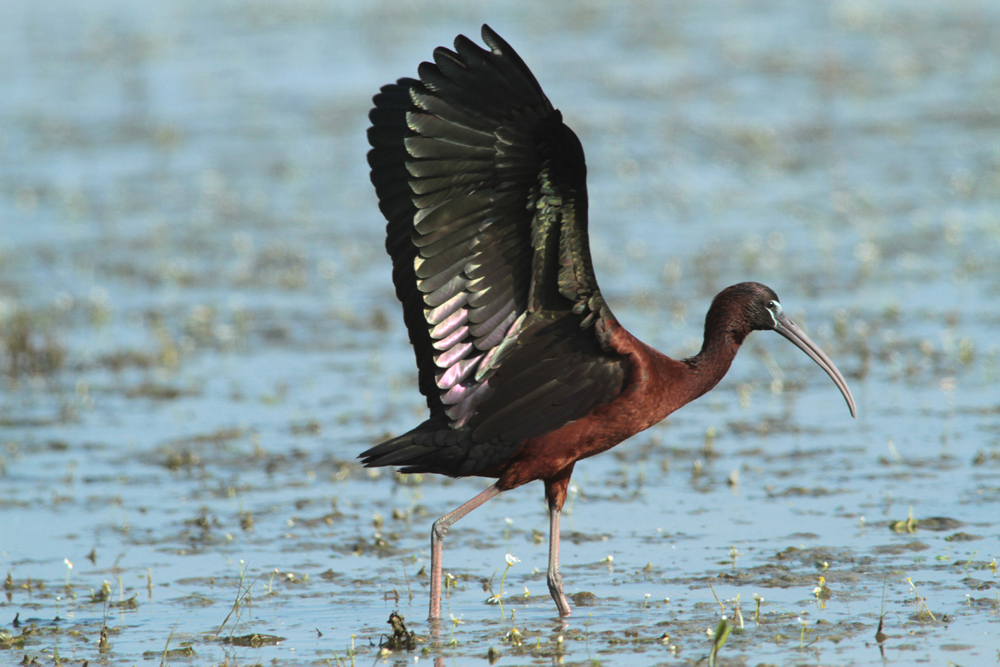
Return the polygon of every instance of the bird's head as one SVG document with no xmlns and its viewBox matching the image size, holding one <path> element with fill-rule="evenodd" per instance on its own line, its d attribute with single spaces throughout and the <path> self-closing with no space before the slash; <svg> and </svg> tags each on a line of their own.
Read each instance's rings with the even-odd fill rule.
<svg viewBox="0 0 1000 667">
<path fill-rule="evenodd" d="M 716 296 L 706 322 L 706 336 L 710 327 L 726 328 L 735 344 L 741 344 L 747 335 L 753 330 L 773 330 L 789 340 L 818 364 L 833 380 L 845 398 L 852 416 L 856 416 L 855 402 L 844 378 L 832 361 L 785 313 L 776 293 L 765 285 L 753 282 L 745 282 L 728 287 Z"/>
</svg>

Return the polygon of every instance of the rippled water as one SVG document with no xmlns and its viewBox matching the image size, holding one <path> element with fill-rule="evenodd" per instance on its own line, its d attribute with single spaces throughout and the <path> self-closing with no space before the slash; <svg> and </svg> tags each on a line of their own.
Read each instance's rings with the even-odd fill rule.
<svg viewBox="0 0 1000 667">
<path fill-rule="evenodd" d="M 1000 415 L 1000 5 L 985 0 L 950 3 L 854 2 L 476 4 L 472 3 L 0 3 L 0 366 L 0 578 L 0 662 L 63 660 L 371 664 L 391 611 L 400 610 L 421 646 L 381 657 L 394 662 L 444 658 L 452 664 L 487 664 L 491 647 L 503 664 L 692 664 L 707 655 L 721 614 L 738 626 L 719 654 L 723 664 L 986 664 L 998 660 Z M 628 329 L 674 357 L 696 352 L 706 305 L 720 288 L 745 279 L 766 282 L 848 376 L 860 410 L 855 421 L 824 374 L 777 336 L 754 334 L 720 387 L 651 430 L 577 467 L 563 525 L 562 565 L 575 616 L 560 625 L 544 584 L 547 521 L 540 484 L 506 493 L 454 527 L 445 544 L 445 569 L 457 578 L 436 641 L 425 622 L 429 523 L 484 488 L 484 480 L 406 479 L 356 466 L 358 452 L 421 421 L 424 409 L 382 246 L 382 225 L 364 163 L 369 97 L 461 32 L 476 37 L 484 20 L 514 45 L 585 144 L 590 175 L 591 239 L 603 293 Z M 503 580 L 504 610 L 483 601 L 499 590 L 507 552 L 519 558 Z M 284 639 L 254 649 L 238 640 L 254 633 Z"/>
</svg>

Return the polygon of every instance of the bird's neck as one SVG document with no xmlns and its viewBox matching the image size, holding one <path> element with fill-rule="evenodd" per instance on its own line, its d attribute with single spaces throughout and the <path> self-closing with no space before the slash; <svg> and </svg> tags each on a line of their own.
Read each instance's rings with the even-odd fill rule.
<svg viewBox="0 0 1000 667">
<path fill-rule="evenodd" d="M 737 341 L 729 330 L 714 328 L 707 332 L 701 349 L 698 354 L 683 361 L 686 366 L 684 388 L 686 395 L 685 403 L 692 401 L 715 387 L 727 373 L 743 341 Z"/>
<path fill-rule="evenodd" d="M 701 351 L 693 357 L 682 360 L 672 359 L 640 341 L 620 327 L 613 336 L 612 347 L 630 358 L 630 392 L 640 396 L 641 409 L 637 410 L 634 418 L 639 431 L 658 422 L 676 410 L 711 390 L 725 375 L 739 347 L 732 336 L 717 333 L 706 338 Z"/>
</svg>

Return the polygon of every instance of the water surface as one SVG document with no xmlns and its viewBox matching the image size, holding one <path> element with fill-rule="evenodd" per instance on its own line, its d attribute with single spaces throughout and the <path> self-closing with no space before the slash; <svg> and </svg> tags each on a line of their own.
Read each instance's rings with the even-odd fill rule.
<svg viewBox="0 0 1000 667">
<path fill-rule="evenodd" d="M 0 616 L 0 660 L 274 664 L 372 664 L 391 611 L 398 610 L 421 642 L 416 650 L 381 655 L 391 663 L 444 658 L 458 665 L 488 664 L 492 648 L 502 664 L 694 664 L 708 654 L 721 615 L 737 628 L 719 654 L 725 664 L 984 664 L 997 660 L 1000 475 L 1000 343 L 1000 6 L 990 2 L 644 3 L 538 5 L 455 3 L 82 3 L 0 4 L 0 331 L 3 345 L 0 429 L 0 576 L 8 576 Z M 436 642 L 425 619 L 429 525 L 487 484 L 359 469 L 354 457 L 367 446 L 419 423 L 424 414 L 364 159 L 370 95 L 462 32 L 474 37 L 487 21 L 515 46 L 583 142 L 588 156 L 593 252 L 602 289 L 619 319 L 636 335 L 675 357 L 697 352 L 706 307 L 719 289 L 742 280 L 764 281 L 847 375 L 860 409 L 854 421 L 827 376 L 777 336 L 755 333 L 718 389 L 617 449 L 578 465 L 563 522 L 562 563 L 575 615 L 560 625 L 544 584 L 547 520 L 540 484 L 506 493 L 454 527 L 446 542 L 445 569 L 455 577 Z M 520 559 L 503 578 L 504 608 L 484 602 L 499 591 L 508 553 Z M 247 647 L 249 634 L 283 638 Z"/>
</svg>

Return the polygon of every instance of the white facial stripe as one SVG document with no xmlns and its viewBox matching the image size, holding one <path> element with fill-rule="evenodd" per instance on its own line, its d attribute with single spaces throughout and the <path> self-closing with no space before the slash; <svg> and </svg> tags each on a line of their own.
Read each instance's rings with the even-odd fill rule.
<svg viewBox="0 0 1000 667">
<path fill-rule="evenodd" d="M 779 326 L 777 317 L 782 313 L 782 308 L 780 303 L 776 301 L 771 301 L 769 305 L 768 310 L 772 317 L 775 327 Z"/>
</svg>

